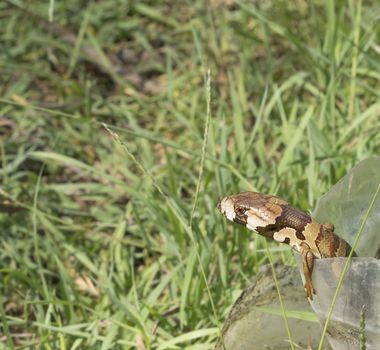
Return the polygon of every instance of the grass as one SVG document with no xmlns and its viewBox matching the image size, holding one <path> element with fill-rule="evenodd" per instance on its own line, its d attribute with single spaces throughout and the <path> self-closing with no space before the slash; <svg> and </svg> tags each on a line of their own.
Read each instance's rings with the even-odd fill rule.
<svg viewBox="0 0 380 350">
<path fill-rule="evenodd" d="M 8 0 L 0 4 L 2 50 L 0 54 L 1 80 L 0 121 L 0 178 L 1 338 L 0 349 L 192 349 L 211 349 L 235 296 L 268 260 L 263 239 L 251 235 L 239 227 L 228 225 L 215 208 L 218 200 L 226 194 L 252 190 L 278 194 L 300 208 L 310 210 L 318 199 L 357 162 L 380 151 L 378 34 L 378 4 L 325 1 L 266 2 L 230 1 L 191 2 L 106 0 L 97 2 L 18 1 Z M 270 243 L 272 259 L 294 264 L 291 253 Z"/>
</svg>

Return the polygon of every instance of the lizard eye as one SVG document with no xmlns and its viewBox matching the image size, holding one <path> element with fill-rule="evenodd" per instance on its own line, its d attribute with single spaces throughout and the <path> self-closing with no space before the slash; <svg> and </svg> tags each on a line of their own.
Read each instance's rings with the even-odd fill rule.
<svg viewBox="0 0 380 350">
<path fill-rule="evenodd" d="M 243 216 L 245 213 L 246 209 L 243 207 L 236 207 L 235 210 L 237 215 L 239 216 Z"/>
</svg>

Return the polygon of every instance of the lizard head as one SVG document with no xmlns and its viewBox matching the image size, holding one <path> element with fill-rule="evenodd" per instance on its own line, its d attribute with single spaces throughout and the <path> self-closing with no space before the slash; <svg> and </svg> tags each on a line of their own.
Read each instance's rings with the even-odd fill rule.
<svg viewBox="0 0 380 350">
<path fill-rule="evenodd" d="M 218 204 L 218 208 L 223 215 L 229 220 L 243 225 L 247 225 L 247 217 L 246 213 L 250 208 L 239 202 L 239 197 L 235 195 L 236 196 L 228 196 L 222 199 Z"/>
<path fill-rule="evenodd" d="M 286 205 L 287 202 L 277 197 L 255 192 L 243 192 L 239 194 L 228 196 L 222 199 L 218 205 L 219 210 L 225 217 L 231 221 L 236 222 L 245 226 L 249 229 L 256 231 L 259 227 L 263 228 L 273 224 L 276 222 L 276 218 L 281 214 L 282 210 L 281 205 Z"/>
</svg>

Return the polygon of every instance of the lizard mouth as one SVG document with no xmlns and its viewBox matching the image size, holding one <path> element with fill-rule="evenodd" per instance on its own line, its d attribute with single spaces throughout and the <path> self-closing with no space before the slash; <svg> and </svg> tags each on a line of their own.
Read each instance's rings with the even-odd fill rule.
<svg viewBox="0 0 380 350">
<path fill-rule="evenodd" d="M 233 200 L 229 197 L 225 197 L 219 202 L 217 206 L 219 210 L 228 220 L 232 221 L 236 218 L 236 214 L 234 208 L 234 204 Z"/>
</svg>

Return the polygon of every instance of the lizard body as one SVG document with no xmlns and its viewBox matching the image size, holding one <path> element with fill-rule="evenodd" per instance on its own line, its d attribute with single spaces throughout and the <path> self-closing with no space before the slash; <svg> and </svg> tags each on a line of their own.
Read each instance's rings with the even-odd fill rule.
<svg viewBox="0 0 380 350">
<path fill-rule="evenodd" d="M 218 205 L 219 209 L 229 220 L 243 225 L 249 229 L 278 242 L 288 244 L 303 257 L 303 268 L 305 280 L 304 288 L 307 296 L 312 300 L 315 290 L 312 283 L 312 279 L 313 263 L 315 258 L 343 257 L 347 257 L 351 250 L 351 246 L 344 240 L 335 234 L 333 225 L 329 224 L 320 224 L 308 215 L 290 206 L 288 202 L 278 197 L 255 192 L 244 192 L 239 194 L 225 197 Z M 352 256 L 357 256 L 354 252 Z"/>
</svg>

